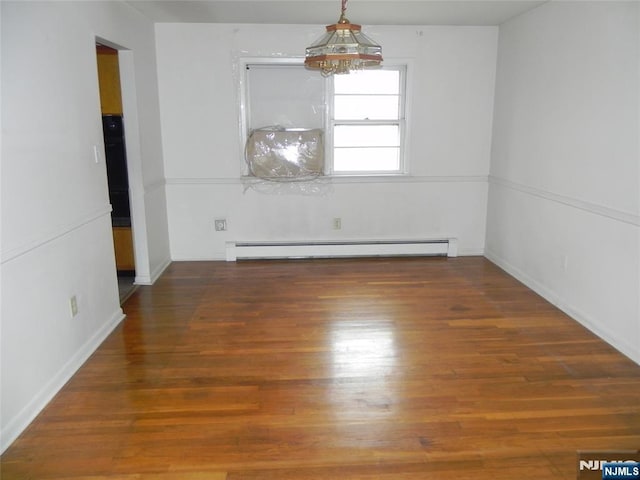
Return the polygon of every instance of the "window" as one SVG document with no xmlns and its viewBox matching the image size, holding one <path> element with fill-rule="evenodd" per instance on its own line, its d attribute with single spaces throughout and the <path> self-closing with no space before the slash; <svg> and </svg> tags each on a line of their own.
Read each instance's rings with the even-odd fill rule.
<svg viewBox="0 0 640 480">
<path fill-rule="evenodd" d="M 328 150 L 332 152 L 332 174 L 395 174 L 404 172 L 402 144 L 404 121 L 404 70 L 396 67 L 376 70 L 367 70 L 348 75 L 336 75 L 332 77 L 333 83 L 330 126 L 332 145 Z"/>
<path fill-rule="evenodd" d="M 279 63 L 271 59 L 247 59 L 240 71 L 244 72 L 241 83 L 241 109 L 242 147 L 244 152 L 247 140 L 253 130 L 267 127 L 278 126 L 288 130 L 311 129 L 321 128 L 324 132 L 325 175 L 368 175 L 401 174 L 406 172 L 404 156 L 405 118 L 405 67 L 397 66 L 361 71 L 346 75 L 336 75 L 326 78 L 313 71 L 305 69 L 298 59 L 280 59 Z M 244 174 L 253 175 L 245 167 Z"/>
</svg>

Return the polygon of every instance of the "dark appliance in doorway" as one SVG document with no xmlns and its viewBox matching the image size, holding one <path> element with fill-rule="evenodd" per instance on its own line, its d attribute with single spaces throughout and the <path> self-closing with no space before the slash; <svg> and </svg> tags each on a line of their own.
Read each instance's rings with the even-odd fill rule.
<svg viewBox="0 0 640 480">
<path fill-rule="evenodd" d="M 103 115 L 102 118 L 109 192 L 109 196 L 112 207 L 111 217 L 113 227 L 131 227 L 128 176 L 125 145 L 123 119 L 120 115 Z"/>
</svg>

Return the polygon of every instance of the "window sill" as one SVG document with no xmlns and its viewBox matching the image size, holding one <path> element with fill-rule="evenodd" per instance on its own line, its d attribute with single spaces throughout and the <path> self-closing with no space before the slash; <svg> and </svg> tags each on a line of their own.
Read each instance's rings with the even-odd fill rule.
<svg viewBox="0 0 640 480">
<path fill-rule="evenodd" d="M 329 175 L 317 177 L 317 179 L 307 180 L 306 183 L 349 184 L 354 183 L 471 183 L 488 183 L 488 175 L 442 176 L 414 176 L 407 174 L 398 174 L 396 175 L 356 175 L 352 176 L 342 175 L 331 176 Z M 217 177 L 213 178 L 209 177 L 189 178 L 170 178 L 166 179 L 166 185 L 232 185 L 248 183 L 304 183 L 306 181 L 301 180 L 287 182 L 286 180 L 269 182 L 270 181 L 246 175 L 239 177 L 225 177 L 221 178 Z"/>
<path fill-rule="evenodd" d="M 412 180 L 420 177 L 413 177 L 407 174 L 338 174 L 336 175 L 322 175 L 317 177 L 297 179 L 293 178 L 271 179 L 256 177 L 248 175 L 243 175 L 240 181 L 247 182 L 257 182 L 261 181 L 266 182 L 291 183 L 312 182 L 349 183 L 377 183 L 396 182 L 419 181 L 421 180 Z"/>
<path fill-rule="evenodd" d="M 389 183 L 427 183 L 458 182 L 487 182 L 487 176 L 416 176 L 408 174 L 341 174 L 339 175 L 323 175 L 315 178 L 298 180 L 294 179 L 271 180 L 250 176 L 242 176 L 240 181 L 248 183 L 310 183 L 316 182 L 320 183 L 343 184 L 364 184 L 368 183 L 372 184 Z"/>
</svg>

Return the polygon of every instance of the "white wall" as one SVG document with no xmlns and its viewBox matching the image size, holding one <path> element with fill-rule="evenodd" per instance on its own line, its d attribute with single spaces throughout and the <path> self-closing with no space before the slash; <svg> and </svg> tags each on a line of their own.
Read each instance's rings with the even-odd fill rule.
<svg viewBox="0 0 640 480">
<path fill-rule="evenodd" d="M 633 2 L 551 2 L 501 25 L 500 30 L 487 231 L 486 255 L 640 364 L 640 153 L 639 149 L 640 75 L 639 3 Z"/>
<path fill-rule="evenodd" d="M 239 112 L 239 57 L 302 56 L 304 49 L 323 32 L 324 26 L 283 25 L 157 24 L 156 30 L 163 145 L 167 186 L 171 254 L 173 259 L 223 259 L 226 240 L 289 240 L 414 238 L 447 236 L 458 237 L 460 254 L 482 254 L 484 250 L 486 206 L 497 38 L 497 27 L 365 27 L 367 34 L 383 45 L 384 56 L 389 60 L 399 57 L 411 59 L 408 105 L 410 109 L 409 146 L 410 177 L 367 181 L 337 180 L 322 195 L 270 194 L 244 189 L 239 177 L 242 170 Z M 214 232 L 213 218 L 227 218 L 228 232 Z M 342 231 L 331 230 L 333 217 L 342 218 Z"/>
<path fill-rule="evenodd" d="M 104 155 L 99 163 L 94 162 L 94 144 L 103 151 L 95 49 L 96 36 L 129 49 L 128 56 L 136 84 L 127 88 L 138 104 L 128 107 L 137 117 L 127 137 L 139 154 L 131 163 L 137 185 L 137 214 L 144 222 L 136 234 L 153 236 L 153 243 L 144 249 L 146 257 L 138 260 L 149 273 L 161 269 L 169 257 L 159 123 L 153 25 L 138 14 L 118 2 L 1 2 L 2 104 L 2 162 L 1 166 L 2 248 L 1 254 L 2 299 L 1 312 L 1 449 L 7 447 L 123 317 L 118 298 Z M 69 299 L 75 294 L 80 312 L 71 319 Z"/>
<path fill-rule="evenodd" d="M 102 144 L 94 44 L 96 36 L 126 48 L 124 72 L 136 80 L 123 92 L 129 105 L 128 143 L 134 154 L 134 216 L 140 280 L 152 282 L 169 260 L 169 238 L 174 259 L 223 259 L 225 240 L 458 237 L 461 254 L 481 254 L 485 248 L 485 218 L 487 255 L 640 363 L 640 208 L 638 42 L 639 6 L 635 3 L 550 3 L 501 26 L 494 118 L 493 96 L 498 29 L 489 27 L 369 27 L 365 31 L 383 45 L 386 58 L 403 57 L 411 59 L 409 158 L 412 176 L 399 179 L 341 179 L 320 195 L 279 195 L 242 190 L 241 173 L 237 62 L 240 56 L 298 55 L 322 32 L 322 26 L 168 24 L 154 25 L 118 2 L 0 2 L 2 21 L 2 187 L 0 448 L 7 447 L 123 316 L 118 304 L 104 162 L 93 162 L 93 146 Z M 213 231 L 213 218 L 227 218 L 230 231 L 220 234 Z M 70 317 L 69 297 L 78 296 L 79 316 Z M 343 230 L 332 231 L 332 217 L 342 217 Z M 155 48 L 158 52 L 157 74 L 162 102 L 157 101 Z M 490 148 L 493 117 L 493 154 Z"/>
</svg>

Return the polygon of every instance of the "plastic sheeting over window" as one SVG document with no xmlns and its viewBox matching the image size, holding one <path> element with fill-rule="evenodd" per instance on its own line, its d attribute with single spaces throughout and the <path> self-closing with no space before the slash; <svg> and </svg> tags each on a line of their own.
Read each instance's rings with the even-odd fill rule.
<svg viewBox="0 0 640 480">
<path fill-rule="evenodd" d="M 245 151 L 245 155 L 250 174 L 255 177 L 273 181 L 301 181 L 313 179 L 323 174 L 324 168 L 324 156 L 323 133 L 321 129 L 286 129 L 279 127 L 268 127 L 254 130 L 248 138 Z"/>
<path fill-rule="evenodd" d="M 251 58 L 239 60 L 240 126 L 245 164 L 242 170 L 241 180 L 246 190 L 251 189 L 261 193 L 314 195 L 327 193 L 330 189 L 330 178 L 325 175 L 325 129 L 327 105 L 325 80 L 315 72 L 307 71 L 299 58 Z"/>
</svg>

